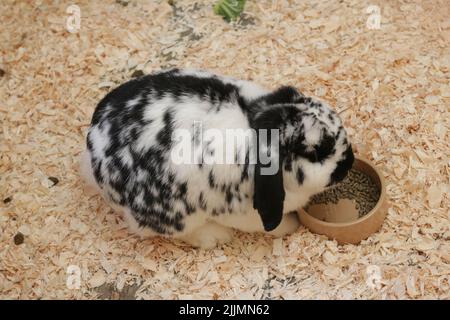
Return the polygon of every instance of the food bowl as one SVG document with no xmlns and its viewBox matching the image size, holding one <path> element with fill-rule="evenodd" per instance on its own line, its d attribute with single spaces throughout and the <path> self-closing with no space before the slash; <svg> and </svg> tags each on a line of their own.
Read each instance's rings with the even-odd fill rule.
<svg viewBox="0 0 450 320">
<path fill-rule="evenodd" d="M 362 158 L 356 157 L 352 168 L 363 173 L 369 177 L 375 185 L 379 188 L 380 194 L 379 198 L 374 207 L 360 218 L 359 213 L 352 201 L 347 199 L 342 199 L 336 204 L 331 203 L 325 204 L 317 204 L 308 207 L 308 212 L 303 208 L 299 209 L 298 213 L 301 223 L 312 232 L 326 236 L 331 239 L 335 239 L 340 244 L 357 244 L 379 230 L 387 214 L 388 204 L 386 197 L 386 186 L 382 175 L 372 162 Z"/>
</svg>

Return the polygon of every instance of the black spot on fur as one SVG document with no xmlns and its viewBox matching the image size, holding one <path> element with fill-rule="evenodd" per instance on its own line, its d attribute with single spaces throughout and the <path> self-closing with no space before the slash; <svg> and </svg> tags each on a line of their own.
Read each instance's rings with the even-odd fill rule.
<svg viewBox="0 0 450 320">
<path fill-rule="evenodd" d="M 190 204 L 185 198 L 183 202 L 185 206 L 186 214 L 190 215 L 191 214 L 195 212 L 196 208 L 196 207 L 191 204 Z"/>
<path fill-rule="evenodd" d="M 302 169 L 300 168 L 298 168 L 296 176 L 297 180 L 300 185 L 303 184 L 305 176 L 304 177 L 304 173 Z"/>
<path fill-rule="evenodd" d="M 125 107 L 127 102 L 136 98 L 140 93 L 145 93 L 145 89 L 149 87 L 148 79 L 152 76 L 147 76 L 135 79 L 134 79 L 121 85 L 110 92 L 101 100 L 93 114 L 91 125 L 99 124 L 107 114 L 109 119 L 113 119 L 120 115 L 137 120 L 143 120 L 142 113 L 146 103 L 139 103 L 129 111 Z M 123 115 L 127 112 L 127 116 Z"/>
<path fill-rule="evenodd" d="M 171 139 L 173 131 L 173 117 L 172 112 L 171 110 L 167 110 L 164 114 L 163 118 L 164 128 L 159 131 L 157 135 L 157 140 L 161 146 L 162 147 L 168 149 L 170 149 L 171 145 Z"/>
<path fill-rule="evenodd" d="M 182 96 L 186 94 L 190 94 L 197 95 L 203 98 L 207 98 L 211 101 L 222 102 L 236 101 L 238 96 L 238 88 L 232 84 L 227 84 L 214 77 L 198 77 L 187 75 L 181 75 L 174 72 L 166 72 L 154 75 L 151 75 L 148 80 L 152 90 L 159 98 L 169 93 L 176 97 Z M 220 103 L 216 106 L 220 107 Z"/>
<path fill-rule="evenodd" d="M 201 209 L 203 210 L 207 210 L 206 202 L 204 198 L 203 192 L 200 192 L 199 199 L 199 204 Z"/>
<path fill-rule="evenodd" d="M 100 161 L 92 161 L 93 165 L 93 168 L 94 176 L 96 180 L 100 185 L 104 183 L 103 177 L 101 173 L 102 160 L 98 160 Z"/>
<path fill-rule="evenodd" d="M 226 193 L 226 200 L 227 204 L 231 204 L 231 203 L 233 199 L 233 195 L 230 189 L 231 188 L 227 188 Z"/>
<path fill-rule="evenodd" d="M 212 171 L 210 171 L 208 177 L 208 181 L 209 185 L 211 188 L 215 188 L 216 187 L 215 182 L 214 176 Z"/>
<path fill-rule="evenodd" d="M 292 163 L 293 159 L 291 154 L 288 154 L 285 158 L 284 163 L 285 161 L 284 166 L 284 170 L 288 172 L 291 172 L 292 170 Z"/>
<path fill-rule="evenodd" d="M 184 183 L 180 184 L 178 189 L 179 195 L 179 197 L 184 197 L 186 195 L 187 191 L 187 184 L 185 181 Z"/>
<path fill-rule="evenodd" d="M 331 113 L 328 114 L 328 118 L 334 125 L 334 119 Z"/>
<path fill-rule="evenodd" d="M 90 151 L 94 150 L 93 149 L 93 144 L 91 140 L 90 136 L 88 133 L 87 140 L 87 149 Z"/>
<path fill-rule="evenodd" d="M 246 153 L 245 161 L 244 165 L 242 169 L 240 181 L 241 183 L 245 181 L 249 178 L 249 166 L 250 160 L 249 153 L 248 149 Z"/>
</svg>

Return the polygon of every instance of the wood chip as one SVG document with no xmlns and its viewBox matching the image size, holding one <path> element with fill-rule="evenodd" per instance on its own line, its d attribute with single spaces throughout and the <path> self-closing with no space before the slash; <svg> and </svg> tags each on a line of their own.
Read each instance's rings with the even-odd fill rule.
<svg viewBox="0 0 450 320">
<path fill-rule="evenodd" d="M 337 259 L 335 255 L 334 255 L 329 251 L 325 251 L 322 256 L 323 258 L 324 263 L 328 265 L 332 265 L 336 263 L 337 261 Z"/>
<path fill-rule="evenodd" d="M 141 263 L 142 267 L 147 270 L 154 271 L 154 272 L 158 271 L 158 263 L 152 259 L 150 258 L 145 258 Z"/>
<path fill-rule="evenodd" d="M 440 98 L 439 96 L 429 95 L 431 96 L 426 96 L 425 99 L 425 103 L 429 104 L 430 105 L 436 105 L 440 103 Z"/>
<path fill-rule="evenodd" d="M 102 271 L 97 271 L 89 280 L 89 284 L 91 288 L 94 288 L 99 287 L 102 285 L 106 282 L 106 277 L 104 272 Z"/>
<path fill-rule="evenodd" d="M 251 260 L 258 262 L 262 261 L 262 260 L 267 254 L 267 253 L 271 251 L 265 246 L 260 246 L 254 251 L 253 252 L 251 256 Z"/>
<path fill-rule="evenodd" d="M 277 238 L 273 240 L 273 248 L 272 253 L 274 256 L 278 256 L 282 255 L 284 250 L 283 243 L 283 239 L 281 238 Z"/>
<path fill-rule="evenodd" d="M 433 184 L 432 186 L 428 188 L 427 196 L 427 200 L 431 208 L 438 208 L 442 200 L 444 192 L 444 185 L 439 185 Z"/>
</svg>

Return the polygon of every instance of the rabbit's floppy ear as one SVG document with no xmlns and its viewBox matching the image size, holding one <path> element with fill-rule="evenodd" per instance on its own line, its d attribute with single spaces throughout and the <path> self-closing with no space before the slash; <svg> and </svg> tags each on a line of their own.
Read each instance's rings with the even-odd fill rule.
<svg viewBox="0 0 450 320">
<path fill-rule="evenodd" d="M 282 220 L 285 195 L 282 170 L 283 157 L 280 149 L 279 132 L 278 126 L 280 118 L 280 114 L 274 110 L 263 111 L 261 116 L 257 118 L 254 124 L 257 130 L 256 135 L 256 152 L 257 150 L 254 177 L 254 191 L 253 206 L 258 212 L 262 220 L 265 231 L 270 231 L 276 228 Z"/>
</svg>

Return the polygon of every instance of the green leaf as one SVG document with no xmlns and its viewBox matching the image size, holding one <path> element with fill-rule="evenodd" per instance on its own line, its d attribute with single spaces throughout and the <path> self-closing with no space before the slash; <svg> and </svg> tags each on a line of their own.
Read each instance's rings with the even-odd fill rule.
<svg viewBox="0 0 450 320">
<path fill-rule="evenodd" d="M 236 20 L 240 15 L 244 9 L 245 4 L 247 0 L 219 0 L 214 7 L 214 10 L 215 14 L 220 15 L 227 21 Z"/>
</svg>

